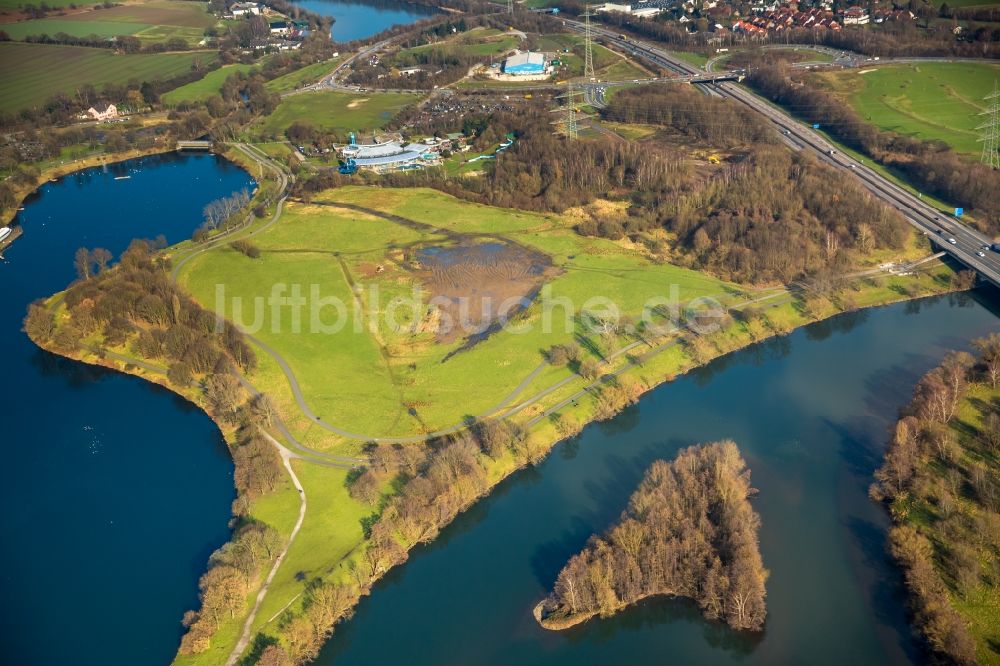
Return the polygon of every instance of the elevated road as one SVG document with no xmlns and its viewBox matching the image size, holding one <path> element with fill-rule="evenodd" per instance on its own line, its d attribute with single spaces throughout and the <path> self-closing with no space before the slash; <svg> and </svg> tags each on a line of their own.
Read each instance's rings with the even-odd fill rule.
<svg viewBox="0 0 1000 666">
<path fill-rule="evenodd" d="M 797 121 L 782 110 L 733 82 L 703 84 L 707 92 L 731 99 L 762 115 L 776 127 L 786 144 L 793 150 L 814 152 L 821 160 L 830 166 L 853 175 L 874 195 L 901 212 L 910 224 L 926 234 L 934 244 L 996 286 L 1000 288 L 1000 254 L 988 249 L 991 239 L 955 219 L 944 214 L 874 170 L 841 153 L 817 132 Z M 610 30 L 592 25 L 590 30 L 617 48 L 645 61 L 677 73 L 678 80 L 689 79 L 693 82 L 706 75 L 704 70 L 678 59 L 668 51 L 641 40 L 625 39 Z M 583 31 L 584 23 L 566 19 L 566 26 L 574 30 Z"/>
</svg>

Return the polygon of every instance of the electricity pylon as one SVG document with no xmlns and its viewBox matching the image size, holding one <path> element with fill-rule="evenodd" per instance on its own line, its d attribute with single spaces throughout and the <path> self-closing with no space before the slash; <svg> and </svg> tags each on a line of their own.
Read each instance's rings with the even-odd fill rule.
<svg viewBox="0 0 1000 666">
<path fill-rule="evenodd" d="M 1000 145 L 1000 88 L 995 80 L 994 90 L 983 99 L 989 103 L 987 109 L 979 115 L 987 116 L 987 120 L 976 128 L 982 132 L 979 139 L 983 144 L 981 161 L 994 169 L 1000 168 L 1000 153 L 998 149 Z"/>
<path fill-rule="evenodd" d="M 514 0 L 507 0 L 507 13 L 509 14 L 513 14 L 514 10 Z"/>
<path fill-rule="evenodd" d="M 560 131 L 571 140 L 577 140 L 579 133 L 579 126 L 578 122 L 579 112 L 579 108 L 583 102 L 581 98 L 584 96 L 583 90 L 579 89 L 577 83 L 570 81 L 565 93 L 556 97 L 566 100 L 565 101 L 563 108 L 554 110 L 565 115 L 561 118 L 553 123 L 560 126 Z"/>
<path fill-rule="evenodd" d="M 585 59 L 583 75 L 587 81 L 594 81 L 596 77 L 593 62 L 592 37 L 590 18 L 591 14 L 588 6 L 583 16 L 585 17 Z"/>
</svg>

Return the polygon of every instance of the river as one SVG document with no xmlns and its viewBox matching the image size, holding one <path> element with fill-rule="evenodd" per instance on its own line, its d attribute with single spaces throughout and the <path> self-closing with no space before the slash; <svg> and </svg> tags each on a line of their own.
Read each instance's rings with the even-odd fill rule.
<svg viewBox="0 0 1000 666">
<path fill-rule="evenodd" d="M 169 242 L 182 241 L 199 224 L 205 203 L 254 184 L 246 172 L 214 155 L 166 154 L 84 171 L 44 185 L 26 201 L 16 220 L 26 230 L 0 261 L 0 349 L 3 355 L 0 394 L 3 399 L 0 534 L 0 619 L 6 664 L 136 665 L 169 663 L 179 642 L 181 613 L 197 604 L 197 583 L 210 553 L 228 538 L 227 523 L 234 494 L 231 460 L 218 430 L 204 413 L 164 390 L 142 380 L 56 357 L 35 347 L 19 329 L 29 302 L 60 290 L 74 279 L 73 256 L 78 246 L 109 248 L 117 256 L 132 238 L 164 234 Z"/>
<path fill-rule="evenodd" d="M 343 43 L 369 37 L 397 25 L 406 25 L 440 13 L 432 7 L 394 0 L 292 0 L 293 3 L 317 15 L 334 18 L 335 22 L 331 30 L 332 40 Z"/>
<path fill-rule="evenodd" d="M 898 409 L 908 401 L 916 381 L 950 349 L 967 348 L 971 338 L 999 329 L 997 292 L 991 289 L 981 294 L 946 296 L 843 315 L 728 356 L 655 390 L 611 422 L 589 426 L 577 439 L 560 444 L 538 468 L 519 472 L 447 528 L 433 544 L 416 549 L 409 562 L 380 582 L 326 647 L 317 664 L 378 665 L 403 661 L 410 666 L 450 664 L 545 665 L 618 664 L 891 664 L 923 661 L 905 621 L 900 575 L 884 554 L 888 515 L 865 495 Z M 694 605 L 677 600 L 655 599 L 617 615 L 555 634 L 538 628 L 531 607 L 546 594 L 566 560 L 583 547 L 589 535 L 613 524 L 650 462 L 658 458 L 671 459 L 680 447 L 724 438 L 734 438 L 748 462 L 759 494 L 753 501 L 762 518 L 761 550 L 769 574 L 767 629 L 755 638 L 703 620 Z"/>
</svg>

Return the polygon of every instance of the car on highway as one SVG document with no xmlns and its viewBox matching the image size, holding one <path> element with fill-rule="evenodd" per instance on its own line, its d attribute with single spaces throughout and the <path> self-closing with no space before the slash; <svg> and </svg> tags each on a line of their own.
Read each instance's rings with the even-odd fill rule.
<svg viewBox="0 0 1000 666">
<path fill-rule="evenodd" d="M 957 242 L 955 238 L 951 237 L 949 237 L 948 240 L 949 243 L 955 245 L 957 244 Z"/>
<path fill-rule="evenodd" d="M 984 252 L 982 251 L 977 251 L 976 255 L 982 258 L 986 256 Z"/>
</svg>

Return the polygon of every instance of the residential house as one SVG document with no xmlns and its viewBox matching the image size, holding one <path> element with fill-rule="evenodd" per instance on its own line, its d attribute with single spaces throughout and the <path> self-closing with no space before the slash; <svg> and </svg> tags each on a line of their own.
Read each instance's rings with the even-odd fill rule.
<svg viewBox="0 0 1000 666">
<path fill-rule="evenodd" d="M 235 17 L 243 17 L 251 15 L 261 15 L 261 8 L 256 2 L 237 2 L 232 5 L 230 9 L 231 14 Z"/>
<path fill-rule="evenodd" d="M 117 107 L 113 103 L 105 102 L 94 104 L 89 108 L 86 113 L 87 116 L 95 120 L 105 120 L 118 117 L 119 113 Z"/>
<path fill-rule="evenodd" d="M 843 21 L 844 25 L 864 25 L 869 23 L 869 15 L 866 9 L 859 6 L 851 6 L 844 10 L 843 15 Z"/>
</svg>

